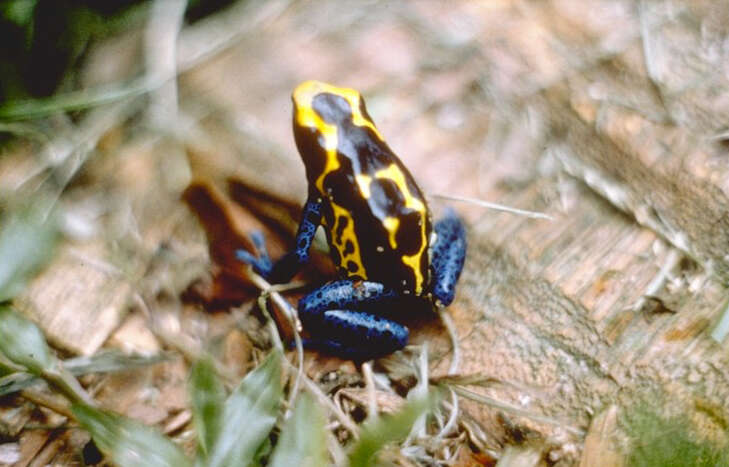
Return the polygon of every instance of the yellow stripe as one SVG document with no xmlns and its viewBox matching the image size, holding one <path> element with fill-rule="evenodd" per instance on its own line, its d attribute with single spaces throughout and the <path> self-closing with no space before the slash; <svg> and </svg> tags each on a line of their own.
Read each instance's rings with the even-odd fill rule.
<svg viewBox="0 0 729 467">
<path fill-rule="evenodd" d="M 420 224 L 421 234 L 421 247 L 414 255 L 403 255 L 402 260 L 404 264 L 413 270 L 415 277 L 415 293 L 418 294 L 422 293 L 424 282 L 424 278 L 420 269 L 420 261 L 426 247 L 426 222 L 425 218 L 427 214 L 424 203 L 419 199 L 413 196 L 410 192 L 408 188 L 404 173 L 397 165 L 393 163 L 386 168 L 376 172 L 375 177 L 379 179 L 388 179 L 394 182 L 404 197 L 406 207 L 421 213 L 421 220 Z M 390 242 L 394 250 L 397 247 L 394 241 L 396 231 L 399 226 L 399 220 L 395 226 L 395 232 L 389 229 L 387 220 L 392 218 L 386 218 L 383 222 L 390 235 Z M 390 221 L 390 226 L 395 225 Z"/>
<path fill-rule="evenodd" d="M 397 247 L 396 235 L 399 227 L 400 222 L 398 218 L 392 217 L 387 217 L 382 220 L 383 225 L 388 232 L 389 236 L 389 242 L 392 249 L 395 250 Z"/>
<path fill-rule="evenodd" d="M 315 183 L 320 192 L 324 194 L 323 181 L 326 175 L 337 170 L 340 166 L 337 156 L 338 137 L 336 125 L 329 124 L 322 120 L 320 116 L 309 106 L 302 106 L 296 105 L 296 121 L 299 126 L 314 128 L 322 135 L 323 143 L 323 148 L 326 153 L 326 163 L 324 169 L 317 179 Z"/>
<path fill-rule="evenodd" d="M 348 211 L 344 208 L 331 201 L 331 204 L 335 218 L 334 224 L 331 229 L 332 243 L 339 253 L 341 258 L 340 263 L 342 267 L 347 268 L 347 264 L 350 260 L 358 266 L 354 272 L 347 269 L 349 275 L 357 275 L 367 280 L 366 272 L 362 262 L 359 245 L 354 228 L 354 222 Z M 342 231 L 341 241 L 337 241 L 335 233 L 338 229 L 339 223 L 345 218 L 349 220 L 346 226 Z M 354 247 L 350 254 L 345 255 L 345 250 L 347 241 L 351 241 Z"/>
</svg>

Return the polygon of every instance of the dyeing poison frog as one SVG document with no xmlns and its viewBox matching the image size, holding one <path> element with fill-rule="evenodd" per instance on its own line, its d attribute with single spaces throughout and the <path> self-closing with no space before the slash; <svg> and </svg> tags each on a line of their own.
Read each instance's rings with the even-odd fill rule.
<svg viewBox="0 0 729 467">
<path fill-rule="evenodd" d="M 257 256 L 239 249 L 238 258 L 273 283 L 288 282 L 308 260 L 310 247 L 318 226 L 324 226 L 332 258 L 341 278 L 324 285 L 299 300 L 298 308 L 299 318 L 311 337 L 304 342 L 307 347 L 319 349 L 348 359 L 363 360 L 386 355 L 404 347 L 408 340 L 409 330 L 394 319 L 413 309 L 426 310 L 447 306 L 453 301 L 456 283 L 463 267 L 466 249 L 465 230 L 461 221 L 451 209 L 434 226 L 425 198 L 408 170 L 388 146 L 367 112 L 363 98 L 357 91 L 314 81 L 305 81 L 293 91 L 293 127 L 296 144 L 306 169 L 309 191 L 293 249 L 273 264 L 266 251 L 262 234 L 252 234 Z"/>
</svg>

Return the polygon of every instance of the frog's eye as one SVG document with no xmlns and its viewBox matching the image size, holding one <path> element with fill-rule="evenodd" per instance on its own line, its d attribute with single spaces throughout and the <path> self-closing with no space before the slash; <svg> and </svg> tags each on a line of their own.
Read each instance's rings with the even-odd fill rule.
<svg viewBox="0 0 729 467">
<path fill-rule="evenodd" d="M 323 120 L 330 124 L 339 124 L 346 120 L 351 119 L 352 115 L 352 111 L 349 102 L 341 96 L 329 93 L 320 93 L 313 98 L 312 107 Z"/>
</svg>

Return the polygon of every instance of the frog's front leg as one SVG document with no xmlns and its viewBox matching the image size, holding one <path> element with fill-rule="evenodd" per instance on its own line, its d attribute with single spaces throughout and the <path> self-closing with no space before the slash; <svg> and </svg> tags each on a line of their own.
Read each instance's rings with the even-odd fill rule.
<svg viewBox="0 0 729 467">
<path fill-rule="evenodd" d="M 466 238 L 465 229 L 461 220 L 452 209 L 447 209 L 443 218 L 436 222 L 434 227 L 437 237 L 433 246 L 431 263 L 432 273 L 432 283 L 431 292 L 437 306 L 448 306 L 454 300 L 456 284 L 463 269 L 466 251 Z"/>
<path fill-rule="evenodd" d="M 325 285 L 309 294 L 300 300 L 298 305 L 299 317 L 311 337 L 305 341 L 306 347 L 324 351 L 348 359 L 363 361 L 389 354 L 404 347 L 408 340 L 409 332 L 406 327 L 398 323 L 368 311 L 374 309 L 390 308 L 400 299 L 396 292 L 379 283 L 363 281 L 339 280 Z"/>
<path fill-rule="evenodd" d="M 281 283 L 288 282 L 301 268 L 309 260 L 309 252 L 316 230 L 321 223 L 322 213 L 322 200 L 317 194 L 311 194 L 308 199 L 303 209 L 302 216 L 295 239 L 296 246 L 273 264 L 266 250 L 264 238 L 260 232 L 251 233 L 251 238 L 257 250 L 258 258 L 246 250 L 237 250 L 236 255 L 239 260 L 252 266 L 255 271 L 272 283 Z"/>
</svg>

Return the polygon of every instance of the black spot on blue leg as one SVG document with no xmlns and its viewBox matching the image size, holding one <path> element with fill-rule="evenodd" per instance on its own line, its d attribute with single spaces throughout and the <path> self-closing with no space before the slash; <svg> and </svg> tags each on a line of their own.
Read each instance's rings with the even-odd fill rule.
<svg viewBox="0 0 729 467">
<path fill-rule="evenodd" d="M 306 342 L 308 348 L 318 349 L 345 358 L 356 360 L 364 360 L 386 355 L 405 346 L 407 342 L 409 333 L 406 327 L 394 321 L 374 314 L 375 310 L 390 307 L 399 296 L 392 290 L 376 282 L 356 282 L 348 280 L 340 280 L 325 285 L 301 299 L 298 306 L 300 319 L 311 336 Z"/>
<path fill-rule="evenodd" d="M 406 346 L 410 334 L 406 327 L 398 323 L 370 313 L 350 310 L 329 310 L 317 316 L 316 321 L 318 321 L 315 331 L 311 331 L 311 337 L 305 341 L 306 348 L 312 348 L 331 353 L 343 358 L 358 360 L 366 360 L 387 355 Z M 308 321 L 312 321 L 311 316 Z"/>
<path fill-rule="evenodd" d="M 452 209 L 448 209 L 443 218 L 436 222 L 434 228 L 437 234 L 437 239 L 433 249 L 433 256 L 431 263 L 433 276 L 432 291 L 434 298 L 444 306 L 450 305 L 455 297 L 456 284 L 463 268 L 467 246 L 466 241 L 465 229 L 461 221 Z"/>
</svg>

